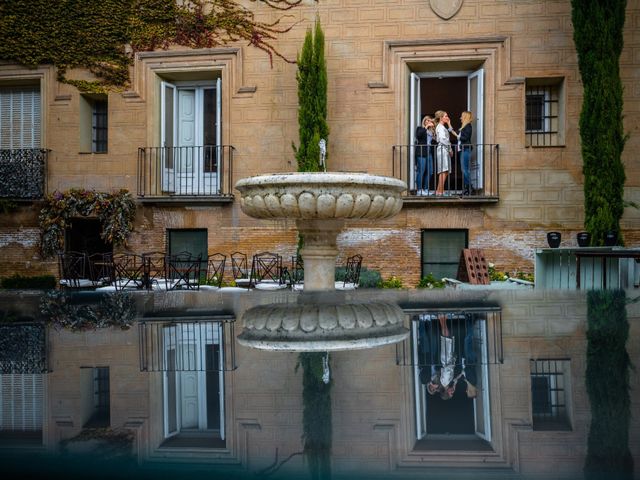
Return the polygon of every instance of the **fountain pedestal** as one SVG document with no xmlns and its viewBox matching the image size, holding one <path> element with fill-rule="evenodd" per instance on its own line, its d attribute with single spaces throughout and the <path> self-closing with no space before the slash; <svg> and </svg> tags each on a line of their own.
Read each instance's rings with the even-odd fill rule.
<svg viewBox="0 0 640 480">
<path fill-rule="evenodd" d="M 296 223 L 299 232 L 304 239 L 304 245 L 300 252 L 303 259 L 305 268 L 304 291 L 326 291 L 334 289 L 335 263 L 338 254 L 337 243 L 337 237 L 344 226 L 344 220 L 307 220 L 299 219 Z"/>
</svg>

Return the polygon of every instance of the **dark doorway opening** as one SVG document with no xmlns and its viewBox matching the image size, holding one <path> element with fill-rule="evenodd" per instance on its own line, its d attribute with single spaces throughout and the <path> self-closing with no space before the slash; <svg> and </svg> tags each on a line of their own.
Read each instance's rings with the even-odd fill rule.
<svg viewBox="0 0 640 480">
<path fill-rule="evenodd" d="M 97 253 L 111 253 L 113 249 L 112 245 L 103 240 L 100 235 L 102 230 L 102 226 L 99 220 L 95 218 L 73 218 L 65 231 L 65 252 L 83 252 L 89 255 Z"/>
<path fill-rule="evenodd" d="M 420 119 L 427 115 L 434 116 L 435 112 L 439 110 L 446 111 L 449 115 L 453 129 L 457 132 L 461 125 L 460 117 L 462 112 L 468 109 L 468 76 L 427 77 L 420 79 Z M 455 136 L 450 135 L 451 142 L 454 147 L 454 158 L 452 164 L 452 170 L 449 176 L 449 189 L 461 189 L 463 181 L 459 155 L 455 147 L 457 140 Z M 432 175 L 428 189 L 435 190 L 436 175 Z"/>
</svg>

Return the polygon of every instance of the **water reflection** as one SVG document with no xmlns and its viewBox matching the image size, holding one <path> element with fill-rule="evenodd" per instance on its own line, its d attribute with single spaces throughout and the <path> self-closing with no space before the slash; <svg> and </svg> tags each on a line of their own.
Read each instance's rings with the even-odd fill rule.
<svg viewBox="0 0 640 480">
<path fill-rule="evenodd" d="M 111 298 L 89 295 L 50 299 L 39 293 L 0 294 L 0 345 L 1 399 L 0 447 L 3 469 L 32 473 L 44 468 L 78 477 L 95 468 L 110 476 L 211 475 L 222 472 L 220 478 L 291 477 L 334 478 L 378 475 L 385 478 L 433 475 L 466 478 L 479 475 L 524 478 L 537 475 L 581 479 L 584 471 L 633 477 L 631 460 L 638 462 L 640 435 L 637 398 L 638 372 L 628 367 L 638 363 L 640 344 L 631 340 L 640 334 L 640 305 L 612 292 L 419 292 L 360 291 L 332 299 L 360 304 L 391 303 L 401 309 L 409 336 L 398 345 L 383 345 L 378 348 L 304 354 L 288 351 L 264 351 L 237 344 L 240 318 L 253 307 L 297 305 L 300 296 L 294 293 L 228 294 L 213 292 L 142 293 Z M 461 375 L 450 400 L 428 394 L 427 383 L 444 368 L 439 345 L 443 320 L 451 336 L 453 376 Z M 109 324 L 104 305 L 111 302 L 121 306 L 115 323 Z M 330 369 L 330 383 L 324 383 L 326 358 Z M 475 397 L 468 394 L 469 383 L 477 389 Z M 47 461 L 33 462 L 34 455 L 46 456 Z M 112 462 L 99 463 L 108 451 Z"/>
</svg>

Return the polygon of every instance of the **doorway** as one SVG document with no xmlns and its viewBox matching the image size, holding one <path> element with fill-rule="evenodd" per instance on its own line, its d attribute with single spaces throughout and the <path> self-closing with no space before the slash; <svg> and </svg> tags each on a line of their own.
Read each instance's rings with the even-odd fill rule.
<svg viewBox="0 0 640 480">
<path fill-rule="evenodd" d="M 484 94 L 484 69 L 480 68 L 472 71 L 449 71 L 410 73 L 410 103 L 409 107 L 410 121 L 409 144 L 413 146 L 416 142 L 415 135 L 417 126 L 421 125 L 422 119 L 425 115 L 433 116 L 437 110 L 444 110 L 449 114 L 452 128 L 457 132 L 461 125 L 460 115 L 466 109 L 473 113 L 471 144 L 476 145 L 471 154 L 470 164 L 471 186 L 476 189 L 482 188 L 483 150 L 480 146 L 483 142 Z M 462 191 L 463 181 L 461 159 L 456 147 L 457 141 L 455 135 L 450 135 L 454 153 L 447 182 L 447 189 Z M 408 174 L 410 189 L 416 189 L 415 156 L 414 149 L 410 149 Z M 427 181 L 429 190 L 435 190 L 438 174 L 433 174 Z"/>
<path fill-rule="evenodd" d="M 87 254 L 87 256 L 98 253 L 111 253 L 113 249 L 112 245 L 108 243 L 101 237 L 102 227 L 101 222 L 95 218 L 72 218 L 71 221 L 65 231 L 65 252 L 82 252 Z"/>
</svg>

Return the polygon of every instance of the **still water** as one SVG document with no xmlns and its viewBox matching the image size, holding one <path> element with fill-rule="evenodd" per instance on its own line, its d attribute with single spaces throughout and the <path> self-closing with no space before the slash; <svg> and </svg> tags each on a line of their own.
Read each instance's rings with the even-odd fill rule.
<svg viewBox="0 0 640 480">
<path fill-rule="evenodd" d="M 636 478 L 640 459 L 640 304 L 638 291 L 559 292 L 555 291 L 420 291 L 363 290 L 342 294 L 181 292 L 114 294 L 42 292 L 0 292 L 0 471 L 26 477 L 109 478 L 495 478 Z"/>
</svg>

